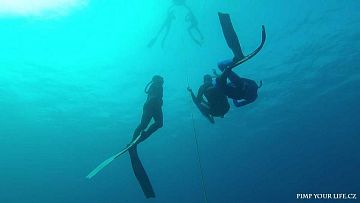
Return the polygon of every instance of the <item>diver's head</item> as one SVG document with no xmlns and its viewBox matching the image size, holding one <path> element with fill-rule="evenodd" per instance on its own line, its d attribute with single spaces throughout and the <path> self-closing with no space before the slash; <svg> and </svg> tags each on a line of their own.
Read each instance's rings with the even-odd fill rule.
<svg viewBox="0 0 360 203">
<path fill-rule="evenodd" d="M 164 82 L 163 76 L 162 78 L 160 75 L 154 75 L 152 79 L 152 83 L 155 84 L 161 84 L 161 86 Z"/>
<path fill-rule="evenodd" d="M 203 76 L 203 80 L 204 84 L 207 83 L 212 83 L 212 79 L 211 75 L 207 74 Z"/>
<path fill-rule="evenodd" d="M 159 87 L 163 85 L 164 81 L 163 77 L 162 77 L 159 75 L 154 75 L 152 79 L 146 86 L 144 91 L 146 92 L 144 93 L 148 93 L 149 91 L 150 86 L 154 86 Z"/>
</svg>

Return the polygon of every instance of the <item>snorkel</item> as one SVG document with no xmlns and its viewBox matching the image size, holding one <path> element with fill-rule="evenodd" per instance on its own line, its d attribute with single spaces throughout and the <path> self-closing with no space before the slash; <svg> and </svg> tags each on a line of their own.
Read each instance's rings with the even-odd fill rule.
<svg viewBox="0 0 360 203">
<path fill-rule="evenodd" d="M 144 90 L 147 95 L 149 92 L 150 85 L 154 84 L 158 84 L 162 85 L 164 82 L 163 76 L 162 78 L 160 75 L 154 75 L 151 81 L 146 85 L 145 90 Z"/>
</svg>

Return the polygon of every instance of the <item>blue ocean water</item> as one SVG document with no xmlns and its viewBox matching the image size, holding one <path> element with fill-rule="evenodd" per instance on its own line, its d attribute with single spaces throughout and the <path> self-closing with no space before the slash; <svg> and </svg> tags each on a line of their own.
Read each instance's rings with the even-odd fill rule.
<svg viewBox="0 0 360 203">
<path fill-rule="evenodd" d="M 204 202 L 193 130 L 192 113 L 199 142 L 199 150 L 204 172 L 205 186 L 209 202 L 239 203 L 244 202 L 297 202 L 296 193 L 356 193 L 360 196 L 360 137 L 360 90 L 360 3 L 355 0 L 342 1 L 338 0 L 296 1 L 273 0 L 186 1 L 198 20 L 200 29 L 204 35 L 204 44 L 200 47 L 193 42 L 187 33 L 183 8 L 175 7 L 176 16 L 163 49 L 160 40 L 151 48 L 145 46 L 157 33 L 165 18 L 171 0 L 129 1 L 109 1 L 89 0 L 82 2 L 81 6 L 61 12 L 52 10 L 44 13 L 27 15 L 0 13 L 0 202 L 5 203 L 73 203 L 126 202 L 133 203 L 148 202 L 167 203 Z M 195 91 L 202 82 L 202 76 L 216 66 L 216 62 L 233 57 L 222 34 L 217 15 L 218 11 L 230 13 L 244 52 L 249 53 L 260 43 L 261 25 L 265 25 L 268 37 L 265 46 L 257 56 L 234 70 L 241 76 L 264 82 L 256 102 L 241 108 L 232 107 L 224 119 L 216 119 L 216 125 L 211 125 L 195 108 L 186 89 L 189 84 Z M 124 147 L 131 139 L 133 131 L 140 121 L 143 104 L 146 98 L 143 89 L 155 73 L 164 76 L 164 126 L 138 147 L 139 153 L 157 195 L 156 199 L 146 200 L 133 174 L 128 154 L 120 157 L 90 181 L 84 178 L 95 166 Z"/>
</svg>

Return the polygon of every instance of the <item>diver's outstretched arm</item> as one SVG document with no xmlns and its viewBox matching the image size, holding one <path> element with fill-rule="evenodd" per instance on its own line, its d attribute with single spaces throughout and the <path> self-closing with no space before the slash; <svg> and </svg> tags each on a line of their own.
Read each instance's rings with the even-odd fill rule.
<svg viewBox="0 0 360 203">
<path fill-rule="evenodd" d="M 171 24 L 172 20 L 171 18 L 168 22 L 168 23 L 165 28 L 166 28 L 165 31 L 165 33 L 161 42 L 161 46 L 163 49 L 165 42 L 165 41 L 167 38 L 169 31 L 171 27 Z M 172 13 L 171 15 L 173 15 Z"/>
<path fill-rule="evenodd" d="M 212 69 L 213 76 L 211 77 L 216 78 L 220 76 L 215 69 Z"/>
</svg>

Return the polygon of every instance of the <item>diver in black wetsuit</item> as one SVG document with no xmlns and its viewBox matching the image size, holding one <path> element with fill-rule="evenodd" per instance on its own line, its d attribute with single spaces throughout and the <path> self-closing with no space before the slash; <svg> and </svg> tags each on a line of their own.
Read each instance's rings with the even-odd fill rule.
<svg viewBox="0 0 360 203">
<path fill-rule="evenodd" d="M 171 27 L 172 23 L 176 18 L 174 12 L 174 8 L 178 6 L 184 7 L 187 11 L 186 18 L 185 16 L 185 21 L 189 23 L 187 30 L 191 38 L 197 45 L 201 46 L 203 42 L 204 38 L 198 26 L 198 22 L 195 16 L 190 8 L 186 4 L 186 0 L 173 0 L 173 3 L 168 9 L 167 17 L 159 30 L 155 36 L 155 37 L 150 40 L 147 46 L 148 47 L 152 47 L 155 43 L 160 35 L 164 30 L 164 34 L 161 41 L 161 47 L 163 48 L 165 44 L 165 41 L 167 37 Z"/>
<path fill-rule="evenodd" d="M 216 77 L 216 86 L 220 88 L 225 95 L 233 100 L 233 104 L 237 107 L 240 107 L 249 104 L 253 102 L 257 99 L 258 94 L 257 93 L 258 89 L 263 85 L 261 80 L 259 85 L 254 81 L 246 78 L 242 78 L 238 76 L 235 72 L 233 72 L 229 65 L 232 64 L 232 60 L 227 60 L 218 64 L 218 68 L 222 71 L 221 75 L 217 74 L 215 70 L 212 71 Z M 231 82 L 226 82 L 228 78 Z"/>
<path fill-rule="evenodd" d="M 222 71 L 222 75 L 218 75 L 214 69 L 213 72 L 217 77 L 215 86 L 220 89 L 226 96 L 232 99 L 236 107 L 240 107 L 246 105 L 255 101 L 258 95 L 257 90 L 263 85 L 261 80 L 259 85 L 254 81 L 246 78 L 242 78 L 232 71 L 232 69 L 256 55 L 260 51 L 264 44 L 266 37 L 265 29 L 263 25 L 262 36 L 262 42 L 258 48 L 252 53 L 247 56 L 244 56 L 236 33 L 232 25 L 231 20 L 229 14 L 218 13 L 220 22 L 223 32 L 224 36 L 229 47 L 232 51 L 234 55 L 233 59 L 223 61 L 218 64 L 218 68 Z M 229 78 L 230 82 L 226 82 Z"/>
<path fill-rule="evenodd" d="M 143 107 L 143 112 L 141 122 L 135 130 L 133 136 L 134 141 L 141 133 L 141 137 L 135 145 L 129 149 L 129 152 L 134 173 L 146 197 L 147 198 L 151 198 L 156 197 L 149 179 L 139 158 L 137 152 L 137 144 L 138 144 L 148 138 L 150 135 L 163 126 L 163 116 L 162 109 L 163 99 L 162 101 L 163 93 L 163 79 L 161 76 L 155 75 L 150 83 L 146 87 L 144 92 L 148 94 L 147 99 Z M 154 123 L 146 130 L 145 130 L 150 123 L 151 119 L 154 119 Z"/>
<path fill-rule="evenodd" d="M 184 3 L 184 7 L 187 8 L 188 13 L 187 13 L 185 21 L 190 23 L 189 27 L 187 29 L 188 33 L 191 38 L 197 45 L 202 46 L 202 45 L 204 38 L 204 37 L 198 26 L 198 21 L 191 9 L 186 5 Z"/>
<path fill-rule="evenodd" d="M 215 123 L 213 116 L 214 117 L 221 117 L 223 118 L 225 114 L 229 111 L 230 106 L 227 99 L 226 95 L 225 95 L 217 88 L 215 88 L 212 82 L 212 78 L 211 75 L 205 75 L 204 77 L 204 81 L 203 85 L 200 86 L 197 96 L 196 97 L 192 90 L 189 86 L 187 89 L 191 94 L 192 99 L 195 104 L 200 111 L 211 123 Z M 203 96 L 206 96 L 205 97 L 207 101 L 205 101 Z"/>
<path fill-rule="evenodd" d="M 163 93 L 163 79 L 161 76 L 155 75 L 150 83 L 146 87 L 144 92 L 148 94 L 147 99 L 143 107 L 143 114 L 141 119 L 141 123 L 138 126 L 134 132 L 133 136 L 133 140 L 137 138 L 141 132 L 141 137 L 138 143 L 142 142 L 158 129 L 163 126 L 163 116 L 162 109 L 163 99 L 162 101 Z M 145 131 L 150 122 L 153 117 L 155 122 Z"/>
</svg>

